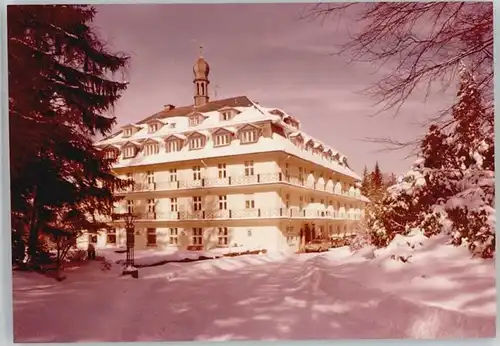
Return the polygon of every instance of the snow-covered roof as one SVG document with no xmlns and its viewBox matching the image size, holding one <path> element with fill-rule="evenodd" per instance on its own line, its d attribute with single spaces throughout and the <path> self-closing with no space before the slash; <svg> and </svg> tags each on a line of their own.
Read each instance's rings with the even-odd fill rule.
<svg viewBox="0 0 500 346">
<path fill-rule="evenodd" d="M 131 142 L 138 147 L 145 139 L 153 139 L 160 143 L 173 137 L 183 140 L 195 133 L 200 133 L 208 137 L 212 133 L 220 129 L 224 129 L 233 133 L 250 126 L 261 128 L 258 123 L 271 122 L 283 128 L 290 137 L 302 136 L 307 143 L 311 143 L 316 148 L 323 147 L 324 153 L 330 150 L 335 154 L 334 150 L 312 137 L 284 122 L 280 115 L 269 113 L 277 108 L 265 108 L 247 98 L 233 98 L 214 104 L 197 108 L 194 112 L 201 113 L 205 118 L 202 123 L 195 126 L 190 126 L 188 115 L 193 113 L 193 107 L 185 107 L 175 108 L 158 113 L 155 117 L 150 117 L 139 122 L 139 129 L 131 136 L 125 137 L 120 133 L 97 142 L 97 146 L 114 145 L 122 146 Z M 263 152 L 282 151 L 328 168 L 356 179 L 361 179 L 357 174 L 340 164 L 326 159 L 323 155 L 315 155 L 299 148 L 287 138 L 273 132 L 272 138 L 263 137 L 255 144 L 242 146 L 234 145 L 215 148 L 208 143 L 205 148 L 194 151 L 171 152 L 166 155 L 160 150 L 159 154 L 144 156 L 140 154 L 133 159 L 119 160 L 114 167 L 122 167 L 188 160 L 202 158 Z M 175 123 L 176 127 L 163 126 L 154 133 L 148 133 L 146 126 L 140 126 L 157 119 L 165 123 Z M 228 120 L 220 120 L 220 109 L 236 109 L 239 113 Z"/>
</svg>

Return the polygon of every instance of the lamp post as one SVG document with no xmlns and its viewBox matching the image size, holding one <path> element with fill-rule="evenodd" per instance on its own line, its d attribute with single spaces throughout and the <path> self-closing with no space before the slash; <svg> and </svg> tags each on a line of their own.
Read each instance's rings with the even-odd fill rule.
<svg viewBox="0 0 500 346">
<path fill-rule="evenodd" d="M 125 221 L 126 239 L 126 257 L 125 266 L 122 273 L 124 275 L 130 275 L 135 278 L 138 278 L 138 269 L 134 267 L 134 257 L 135 235 L 135 226 L 133 222 L 134 220 L 134 215 L 129 212 L 123 216 Z"/>
</svg>

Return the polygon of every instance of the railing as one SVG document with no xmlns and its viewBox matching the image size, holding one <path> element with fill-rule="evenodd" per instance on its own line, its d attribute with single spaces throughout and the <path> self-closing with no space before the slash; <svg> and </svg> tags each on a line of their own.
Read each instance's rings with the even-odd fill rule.
<svg viewBox="0 0 500 346">
<path fill-rule="evenodd" d="M 313 182 L 302 176 L 292 176 L 279 172 L 272 173 L 234 176 L 229 176 L 217 178 L 205 178 L 194 180 L 183 180 L 167 181 L 147 183 L 136 183 L 132 186 L 118 190 L 114 192 L 120 194 L 132 192 L 165 191 L 169 191 L 185 189 L 209 188 L 218 187 L 241 186 L 249 185 L 275 183 L 283 183 L 324 192 L 338 196 L 342 196 L 357 199 L 361 199 L 361 195 L 351 191 L 343 191 L 335 188 L 333 184 Z"/>
<path fill-rule="evenodd" d="M 344 213 L 323 209 L 274 208 L 267 209 L 255 208 L 250 209 L 233 209 L 193 211 L 170 211 L 150 212 L 140 213 L 136 214 L 136 220 L 142 221 L 159 220 L 165 220 L 169 221 L 176 220 L 212 220 L 235 219 L 273 218 L 317 219 L 334 220 L 360 220 L 360 214 L 354 213 Z"/>
</svg>

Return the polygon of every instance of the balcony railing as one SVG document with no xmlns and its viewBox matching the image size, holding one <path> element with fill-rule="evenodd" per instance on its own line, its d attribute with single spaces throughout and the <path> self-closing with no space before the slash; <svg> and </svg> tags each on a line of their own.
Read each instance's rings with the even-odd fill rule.
<svg viewBox="0 0 500 346">
<path fill-rule="evenodd" d="M 361 195 L 351 191 L 342 191 L 337 189 L 332 185 L 329 186 L 325 183 L 321 184 L 310 181 L 304 177 L 287 175 L 280 172 L 271 173 L 248 175 L 230 176 L 214 178 L 205 178 L 194 180 L 184 180 L 166 181 L 147 183 L 136 183 L 132 186 L 119 190 L 114 192 L 120 194 L 132 192 L 165 191 L 170 191 L 186 189 L 208 188 L 238 186 L 275 183 L 283 183 L 306 188 L 339 196 L 343 196 L 355 199 L 361 199 Z"/>
<path fill-rule="evenodd" d="M 341 213 L 334 211 L 323 209 L 274 208 L 266 209 L 255 208 L 251 209 L 229 209 L 219 210 L 219 209 L 203 211 L 167 211 L 153 212 L 137 213 L 136 220 L 142 221 L 161 220 L 169 221 L 180 220 L 214 220 L 237 219 L 272 218 L 314 219 L 337 220 L 359 220 L 361 215 L 356 213 Z"/>
</svg>

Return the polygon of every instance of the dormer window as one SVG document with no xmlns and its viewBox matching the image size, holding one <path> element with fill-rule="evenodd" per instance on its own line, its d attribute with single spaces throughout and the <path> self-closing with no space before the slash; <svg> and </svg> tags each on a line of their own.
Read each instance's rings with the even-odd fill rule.
<svg viewBox="0 0 500 346">
<path fill-rule="evenodd" d="M 196 126 L 202 123 L 204 119 L 204 116 L 200 113 L 197 113 L 190 115 L 189 120 L 189 126 L 191 127 Z"/>
<path fill-rule="evenodd" d="M 205 144 L 205 138 L 199 135 L 195 135 L 189 139 L 189 149 L 192 150 L 198 150 L 203 148 Z"/>
<path fill-rule="evenodd" d="M 314 144 L 313 140 L 310 140 L 306 143 L 305 148 L 308 151 L 312 151 L 313 149 Z"/>
<path fill-rule="evenodd" d="M 104 155 L 105 159 L 113 160 L 117 158 L 117 151 L 112 149 L 109 149 L 105 151 Z"/>
<path fill-rule="evenodd" d="M 261 129 L 257 126 L 252 124 L 248 124 L 239 129 L 239 134 L 240 144 L 244 144 L 253 143 L 257 142 L 259 138 Z"/>
<path fill-rule="evenodd" d="M 240 141 L 245 144 L 248 143 L 253 143 L 257 142 L 258 138 L 258 132 L 255 128 L 254 130 L 246 130 L 241 132 L 240 135 Z"/>
<path fill-rule="evenodd" d="M 221 134 L 216 134 L 214 137 L 214 146 L 218 147 L 223 146 L 229 145 L 231 141 L 231 134 L 227 133 L 219 133 Z"/>
<path fill-rule="evenodd" d="M 219 109 L 220 117 L 220 121 L 228 121 L 234 118 L 234 116 L 240 113 L 241 112 L 236 109 L 228 107 L 223 107 L 225 108 Z"/>
<path fill-rule="evenodd" d="M 166 152 L 170 153 L 171 152 L 177 152 L 181 150 L 183 146 L 183 144 L 186 138 L 184 135 L 178 134 L 172 134 L 165 139 L 165 144 Z"/>
<path fill-rule="evenodd" d="M 196 126 L 200 124 L 201 122 L 199 117 L 195 116 L 196 117 L 191 117 L 189 120 L 189 126 Z"/>
<path fill-rule="evenodd" d="M 182 146 L 180 140 L 172 140 L 165 143 L 166 148 L 166 152 L 168 153 L 173 152 L 179 152 Z"/>
<path fill-rule="evenodd" d="M 157 131 L 158 131 L 159 127 L 159 124 L 157 123 L 152 123 L 148 125 L 148 133 L 153 133 Z"/>
<path fill-rule="evenodd" d="M 176 123 L 169 123 L 168 127 L 169 125 L 169 128 L 175 128 L 176 127 Z"/>
<path fill-rule="evenodd" d="M 132 136 L 133 132 L 132 128 L 125 128 L 123 132 L 123 137 L 130 137 Z"/>
<path fill-rule="evenodd" d="M 131 158 L 135 157 L 136 153 L 137 153 L 137 149 L 136 147 L 132 145 L 129 145 L 123 148 L 123 158 L 128 159 L 126 158 Z"/>
<path fill-rule="evenodd" d="M 157 143 L 149 143 L 144 146 L 144 155 L 148 156 L 151 155 L 158 154 L 159 152 L 159 144 Z"/>
</svg>

